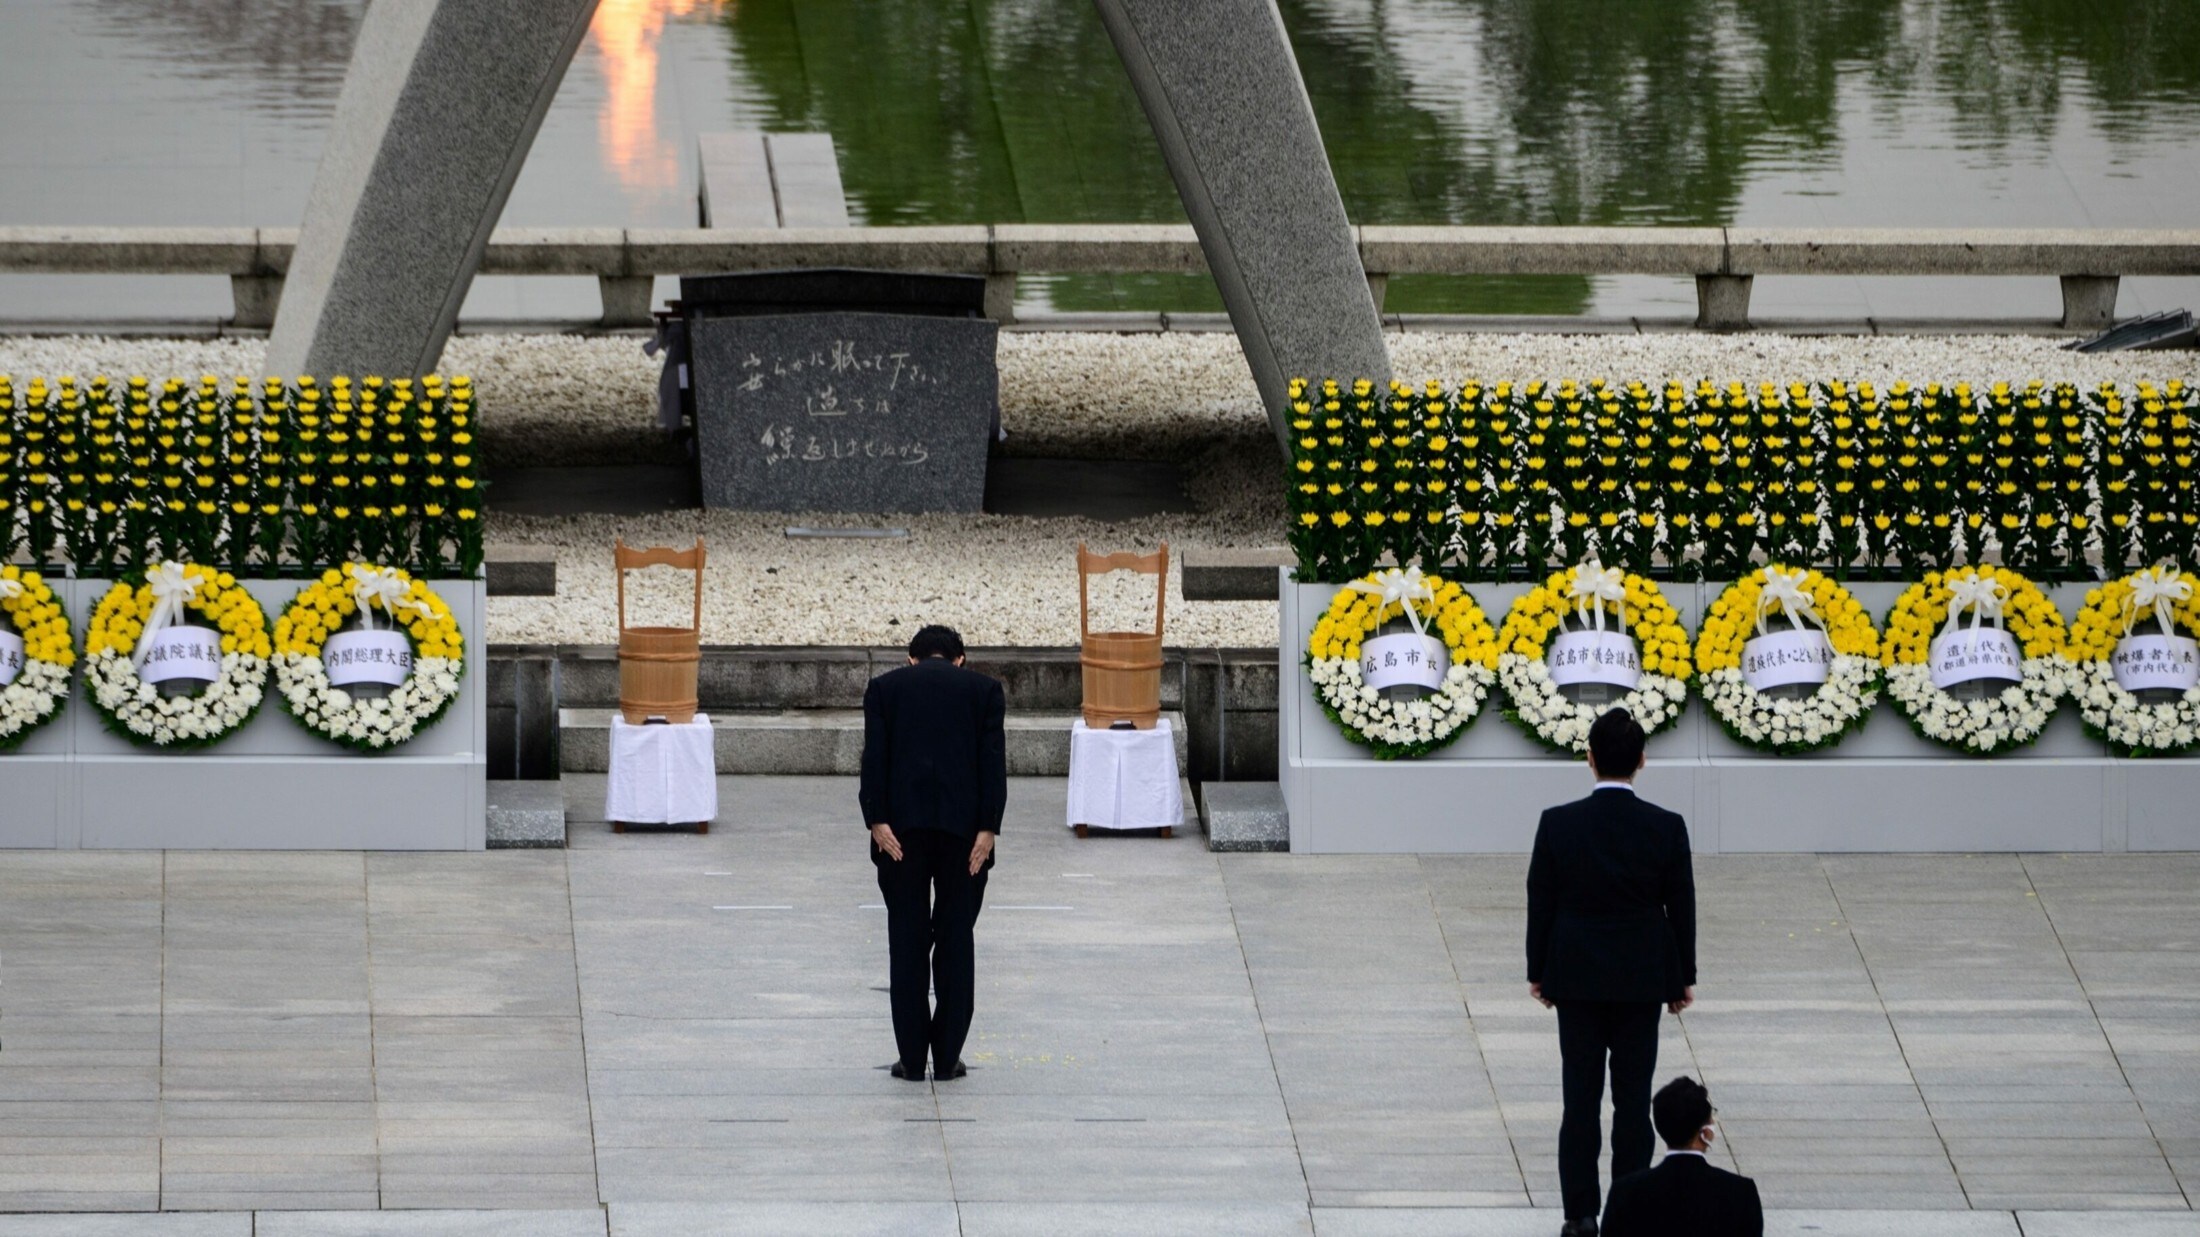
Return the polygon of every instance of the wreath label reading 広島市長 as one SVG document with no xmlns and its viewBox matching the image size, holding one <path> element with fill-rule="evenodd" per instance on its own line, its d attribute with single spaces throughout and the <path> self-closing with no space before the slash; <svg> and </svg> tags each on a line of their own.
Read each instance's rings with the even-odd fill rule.
<svg viewBox="0 0 2200 1237">
<path fill-rule="evenodd" d="M 1459 585 L 1411 568 L 1392 568 L 1352 581 L 1339 590 L 1309 635 L 1306 666 L 1321 708 L 1351 738 L 1384 759 L 1420 757 L 1453 741 L 1476 716 L 1493 680 L 1494 640 L 1489 621 L 1471 595 Z M 1404 620 L 1407 631 L 1380 634 L 1385 624 Z"/>
</svg>

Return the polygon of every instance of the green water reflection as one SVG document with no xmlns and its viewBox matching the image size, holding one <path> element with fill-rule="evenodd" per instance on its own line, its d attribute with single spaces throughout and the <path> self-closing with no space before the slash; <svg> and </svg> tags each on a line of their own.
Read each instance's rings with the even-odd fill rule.
<svg viewBox="0 0 2200 1237">
<path fill-rule="evenodd" d="M 1993 186 L 2023 216 L 2029 176 L 2056 177 L 2051 154 L 2075 132 L 2110 155 L 2185 142 L 2200 111 L 2200 2 L 2180 0 L 1283 0 L 1282 8 L 1347 207 L 1356 222 L 1515 224 L 1723 224 L 1737 221 L 1753 184 L 1840 163 L 1843 144 L 1891 126 L 1947 152 L 1947 177 L 1933 182 L 1845 171 L 1842 195 L 1884 195 L 1888 221 L 1903 221 L 1902 198 Z M 744 120 L 770 127 L 831 131 L 852 208 L 871 223 L 1173 221 L 1183 217 L 1144 118 L 1088 0 L 742 0 L 727 11 Z M 1590 305 L 1586 278 L 1394 280 L 1390 309 L 1577 314 Z M 1044 290 L 1057 308 L 1218 308 L 1204 279 L 1115 277 L 1050 280 Z M 2078 185 L 2078 200 L 2121 190 Z"/>
</svg>

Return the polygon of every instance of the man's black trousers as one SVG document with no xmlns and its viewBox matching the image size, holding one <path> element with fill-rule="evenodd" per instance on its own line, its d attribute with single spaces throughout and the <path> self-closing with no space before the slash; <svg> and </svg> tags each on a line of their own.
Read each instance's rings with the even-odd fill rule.
<svg viewBox="0 0 2200 1237">
<path fill-rule="evenodd" d="M 1614 1113 L 1611 1178 L 1615 1179 L 1649 1167 L 1654 1144 L 1650 1105 L 1657 1054 L 1660 1004 L 1562 1001 L 1556 1003 L 1563 1068 L 1563 1116 L 1559 1139 L 1560 1184 L 1565 1217 L 1569 1220 L 1597 1217 L 1601 1207 L 1598 1164 L 1602 1141 L 1601 1104 L 1608 1060 L 1612 1084 Z"/>
<path fill-rule="evenodd" d="M 929 1051 L 936 1071 L 958 1060 L 972 1021 L 974 994 L 974 925 L 980 911 L 988 872 L 968 872 L 973 839 L 933 829 L 896 830 L 904 858 L 894 861 L 873 844 L 872 853 L 888 918 L 892 1020 L 900 1059 L 908 1067 L 921 1068 Z M 936 997 L 936 1013 L 928 1000 L 928 987 Z"/>
</svg>

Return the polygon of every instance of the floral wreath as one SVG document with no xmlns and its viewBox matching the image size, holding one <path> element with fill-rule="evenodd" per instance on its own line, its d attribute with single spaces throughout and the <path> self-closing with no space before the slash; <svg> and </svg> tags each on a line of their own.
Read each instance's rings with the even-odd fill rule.
<svg viewBox="0 0 2200 1237">
<path fill-rule="evenodd" d="M 441 718 L 456 698 L 464 669 L 463 638 L 447 604 L 421 581 L 400 569 L 347 562 L 341 570 L 328 570 L 301 591 L 275 623 L 275 665 L 277 689 L 286 709 L 311 731 L 331 741 L 363 752 L 377 752 L 400 745 Z M 406 678 L 381 699 L 363 699 L 333 684 L 323 657 L 328 639 L 346 618 L 364 611 L 370 620 L 378 608 L 405 637 L 412 657 Z"/>
<path fill-rule="evenodd" d="M 1458 584 L 1420 573 L 1419 568 L 1373 572 L 1340 588 L 1311 632 L 1305 660 L 1318 702 L 1349 739 L 1371 748 L 1378 759 L 1417 758 L 1451 743 L 1475 719 L 1494 679 L 1495 641 L 1490 622 L 1472 596 Z M 1438 683 L 1425 699 L 1392 700 L 1366 681 L 1370 666 L 1362 660 L 1367 641 L 1396 638 L 1404 648 L 1383 651 L 1419 665 L 1422 655 L 1435 664 L 1434 649 L 1424 654 L 1404 632 L 1388 638 L 1376 635 L 1384 623 L 1404 616 L 1417 637 L 1440 640 L 1447 657 Z"/>
<path fill-rule="evenodd" d="M 2029 744 L 2044 730 L 2074 674 L 2065 652 L 2065 632 L 2058 610 L 2039 588 L 2019 573 L 1989 565 L 1929 573 L 1900 596 L 1887 620 L 1881 655 L 1888 692 L 1920 735 L 1970 755 L 1993 755 Z M 1934 683 L 1930 661 L 1935 641 L 1957 633 L 1968 611 L 1972 627 L 2003 627 L 2015 640 L 2021 657 L 2020 678 L 1991 698 L 1961 701 Z"/>
<path fill-rule="evenodd" d="M 247 723 L 261 705 L 270 649 L 266 618 L 257 601 L 229 573 L 166 561 L 144 573 L 144 582 L 117 581 L 93 610 L 86 645 L 86 690 L 110 729 L 142 744 L 177 749 L 207 747 Z M 139 674 L 160 631 L 178 623 L 193 611 L 220 632 L 220 676 L 195 697 L 164 697 Z"/>
<path fill-rule="evenodd" d="M 1586 750 L 1589 728 L 1599 715 L 1612 708 L 1625 708 L 1649 735 L 1674 725 L 1685 702 L 1693 663 L 1689 640 L 1676 611 L 1655 583 L 1639 575 L 1603 566 L 1593 554 L 1586 562 L 1552 576 L 1514 601 L 1499 636 L 1498 678 L 1512 703 L 1505 712 L 1531 736 L 1553 749 L 1577 754 Z M 1569 613 L 1601 633 L 1609 616 L 1617 620 L 1615 631 L 1632 636 L 1639 648 L 1640 675 L 1635 687 L 1618 700 L 1602 705 L 1578 704 L 1564 697 L 1548 665 L 1548 648 Z"/>
<path fill-rule="evenodd" d="M 14 664 L 15 676 L 0 693 L 0 751 L 12 750 L 57 715 L 70 693 L 70 669 L 77 660 L 70 625 L 58 600 L 39 574 L 10 565 L 0 568 L 0 630 L 21 640 L 22 649 L 0 649 L 0 657 Z"/>
<path fill-rule="evenodd" d="M 2069 631 L 2069 650 L 2075 665 L 2071 688 L 2088 731 L 2106 742 L 2115 754 L 2126 756 L 2176 755 L 2200 747 L 2200 689 L 2187 689 L 2180 700 L 2144 703 L 2117 678 L 2116 655 L 2139 622 L 2151 617 L 2157 622 L 2159 636 L 2189 639 L 2200 632 L 2200 578 L 2165 563 L 2092 589 Z M 2175 657 L 2178 649 L 2146 649 Z"/>
<path fill-rule="evenodd" d="M 1769 565 L 1729 585 L 1708 607 L 1694 646 L 1700 693 L 1725 732 L 1740 744 L 1763 752 L 1791 755 L 1833 746 L 1862 724 L 1880 691 L 1879 639 L 1868 613 L 1849 591 L 1817 571 Z M 1831 652 L 1823 666 L 1825 677 L 1810 696 L 1799 699 L 1776 699 L 1750 682 L 1744 666 L 1745 650 L 1753 636 L 1770 635 L 1765 620 L 1769 614 L 1785 614 L 1795 632 L 1813 628 L 1827 640 L 1818 650 Z"/>
</svg>

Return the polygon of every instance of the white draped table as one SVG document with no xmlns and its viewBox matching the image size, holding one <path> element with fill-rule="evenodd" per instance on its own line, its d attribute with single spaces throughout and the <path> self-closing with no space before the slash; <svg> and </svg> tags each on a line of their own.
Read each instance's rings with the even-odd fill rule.
<svg viewBox="0 0 2200 1237">
<path fill-rule="evenodd" d="M 718 809 L 712 726 L 706 714 L 699 713 L 686 725 L 655 724 L 631 725 L 616 713 L 611 720 L 606 816 L 619 833 L 629 824 L 694 824 L 705 834 Z"/>
<path fill-rule="evenodd" d="M 1118 830 L 1141 829 L 1172 830 L 1184 821 L 1181 786 L 1171 721 L 1162 718 L 1149 730 L 1090 729 L 1080 718 L 1072 726 L 1066 821 L 1082 835 L 1088 828 Z"/>
</svg>

